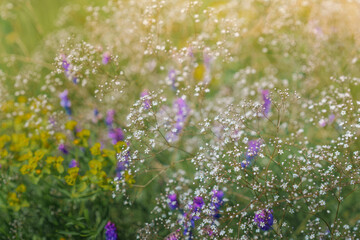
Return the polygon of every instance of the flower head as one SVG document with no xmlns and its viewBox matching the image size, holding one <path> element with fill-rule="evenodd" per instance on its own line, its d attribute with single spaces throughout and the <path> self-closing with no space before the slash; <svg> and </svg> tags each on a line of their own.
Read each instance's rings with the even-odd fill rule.
<svg viewBox="0 0 360 240">
<path fill-rule="evenodd" d="M 105 52 L 103 55 L 102 62 L 104 65 L 108 64 L 110 62 L 111 58 L 111 54 L 109 52 Z"/>
<path fill-rule="evenodd" d="M 179 203 L 177 199 L 177 195 L 175 192 L 174 194 L 170 194 L 168 195 L 169 203 L 169 208 L 172 210 L 174 210 L 179 207 Z"/>
<path fill-rule="evenodd" d="M 79 163 L 74 159 L 73 158 L 69 164 L 69 168 L 78 167 L 79 167 Z"/>
<path fill-rule="evenodd" d="M 115 114 L 115 110 L 109 110 L 107 113 L 107 115 L 105 121 L 107 126 L 111 127 L 114 121 Z"/>
<path fill-rule="evenodd" d="M 117 236 L 118 237 L 116 232 L 116 228 L 115 224 L 110 221 L 106 224 L 105 228 L 106 232 L 105 231 L 106 239 L 107 240 L 117 240 Z"/>
<path fill-rule="evenodd" d="M 71 103 L 68 97 L 68 90 L 65 90 L 59 94 L 60 101 L 60 105 L 63 107 L 64 107 L 65 110 L 68 115 L 71 115 Z"/>
<path fill-rule="evenodd" d="M 258 227 L 262 230 L 267 231 L 270 229 L 273 224 L 273 210 L 269 209 L 264 209 L 256 212 L 255 215 L 254 220 L 256 224 L 257 222 Z"/>
<path fill-rule="evenodd" d="M 263 106 L 263 113 L 265 117 L 269 117 L 268 116 L 270 112 L 271 105 L 270 92 L 269 90 L 262 90 L 262 93 L 263 103 L 264 101 Z"/>
<path fill-rule="evenodd" d="M 117 128 L 115 129 L 111 129 L 108 134 L 110 136 L 108 137 L 112 139 L 112 144 L 116 144 L 117 142 L 125 140 L 124 139 L 124 134 L 122 129 L 121 128 Z"/>
<path fill-rule="evenodd" d="M 143 106 L 145 110 L 150 109 L 151 103 L 149 98 L 148 100 L 149 93 L 147 89 L 145 89 L 141 94 L 141 98 L 144 98 L 143 102 Z"/>
<path fill-rule="evenodd" d="M 62 153 L 67 154 L 69 153 L 65 145 L 63 143 L 59 145 L 58 150 L 60 150 Z"/>
</svg>

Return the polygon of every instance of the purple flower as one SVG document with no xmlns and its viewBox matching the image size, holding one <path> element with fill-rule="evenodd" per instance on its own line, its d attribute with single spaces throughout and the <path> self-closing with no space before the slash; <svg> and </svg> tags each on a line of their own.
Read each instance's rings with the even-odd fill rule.
<svg viewBox="0 0 360 240">
<path fill-rule="evenodd" d="M 174 210 L 179 207 L 179 202 L 178 202 L 176 193 L 172 194 L 170 194 L 168 195 L 169 203 L 169 208 L 172 210 Z"/>
<path fill-rule="evenodd" d="M 223 202 L 224 192 L 220 190 L 213 190 L 212 202 L 216 209 L 219 209 L 223 204 Z"/>
<path fill-rule="evenodd" d="M 65 75 L 68 79 L 72 79 L 72 80 L 76 85 L 77 83 L 77 77 L 73 76 L 72 71 L 71 72 L 72 67 L 68 61 L 67 60 L 65 55 L 62 55 L 62 66 L 64 70 Z"/>
<path fill-rule="evenodd" d="M 174 101 L 173 107 L 176 111 L 176 116 L 175 118 L 176 122 L 173 126 L 172 130 L 171 131 L 167 133 L 166 138 L 168 141 L 173 142 L 177 141 L 180 133 L 182 130 L 184 126 L 186 119 L 188 116 L 190 112 L 190 108 L 188 106 L 186 102 L 183 98 L 179 98 Z"/>
<path fill-rule="evenodd" d="M 200 196 L 195 196 L 193 202 L 192 207 L 194 211 L 195 212 L 200 211 L 204 204 L 203 198 Z"/>
<path fill-rule="evenodd" d="M 64 144 L 60 144 L 58 148 L 58 151 L 59 149 L 62 153 L 67 154 L 69 153 L 65 145 Z"/>
<path fill-rule="evenodd" d="M 176 230 L 176 232 L 174 232 L 168 235 L 164 240 L 179 240 L 180 238 L 180 230 L 178 230 L 180 229 Z"/>
<path fill-rule="evenodd" d="M 271 106 L 270 91 L 268 90 L 262 90 L 262 97 L 264 102 L 263 105 L 263 113 L 265 117 L 268 117 L 270 110 Z"/>
<path fill-rule="evenodd" d="M 248 142 L 248 150 L 246 154 L 245 155 L 245 159 L 241 164 L 242 167 L 245 168 L 250 165 L 250 164 L 255 158 L 258 154 L 259 153 L 262 142 L 262 140 L 260 139 L 256 140 L 252 140 Z"/>
<path fill-rule="evenodd" d="M 112 139 L 112 144 L 114 144 L 114 146 L 117 142 L 125 140 L 124 139 L 124 134 L 122 129 L 121 128 L 117 128 L 115 129 L 111 129 L 108 134 L 110 136 L 108 137 Z"/>
<path fill-rule="evenodd" d="M 108 64 L 110 62 L 111 58 L 111 56 L 109 52 L 105 52 L 103 55 L 102 62 L 104 65 Z"/>
<path fill-rule="evenodd" d="M 79 163 L 74 159 L 72 159 L 69 164 L 69 168 L 78 167 L 79 167 Z"/>
<path fill-rule="evenodd" d="M 149 93 L 147 89 L 143 90 L 143 91 L 140 96 L 141 96 L 142 99 L 143 97 L 143 106 L 145 110 L 150 109 L 151 103 L 149 98 L 148 100 L 149 94 Z"/>
<path fill-rule="evenodd" d="M 107 115 L 105 121 L 107 126 L 111 127 L 114 121 L 115 114 L 115 110 L 109 110 L 107 113 Z"/>
<path fill-rule="evenodd" d="M 63 108 L 64 106 L 65 112 L 69 115 L 71 115 L 71 103 L 69 99 L 68 98 L 68 90 L 65 90 L 59 94 L 60 102 L 60 104 Z"/>
<path fill-rule="evenodd" d="M 273 224 L 273 210 L 267 209 L 263 209 L 265 210 L 260 210 L 255 213 L 254 221 L 257 223 L 258 227 L 262 230 L 267 231 L 270 229 Z"/>
<path fill-rule="evenodd" d="M 176 71 L 173 69 L 171 69 L 168 73 L 168 77 L 171 83 L 172 89 L 175 90 L 176 90 Z"/>
<path fill-rule="evenodd" d="M 116 231 L 116 227 L 114 223 L 110 223 L 112 222 L 110 221 L 106 224 L 105 228 L 106 232 L 105 231 L 106 239 L 107 240 L 117 240 L 117 236 L 118 238 Z"/>
</svg>

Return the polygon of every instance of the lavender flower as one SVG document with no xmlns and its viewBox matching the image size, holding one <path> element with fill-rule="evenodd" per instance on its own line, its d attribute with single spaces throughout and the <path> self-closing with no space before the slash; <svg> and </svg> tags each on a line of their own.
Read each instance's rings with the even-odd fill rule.
<svg viewBox="0 0 360 240">
<path fill-rule="evenodd" d="M 103 55 L 102 61 L 103 65 L 105 65 L 109 63 L 111 59 L 111 56 L 109 52 L 105 52 Z"/>
<path fill-rule="evenodd" d="M 267 231 L 270 229 L 273 224 L 273 210 L 267 209 L 263 209 L 265 210 L 260 210 L 255 213 L 254 221 L 257 223 L 258 227 L 262 230 Z"/>
<path fill-rule="evenodd" d="M 108 127 L 112 127 L 114 120 L 115 115 L 115 111 L 113 110 L 109 110 L 107 113 L 106 119 L 105 120 L 106 124 Z"/>
<path fill-rule="evenodd" d="M 192 206 L 193 211 L 196 212 L 200 211 L 204 204 L 203 198 L 201 196 L 198 196 L 194 197 L 194 198 Z"/>
<path fill-rule="evenodd" d="M 255 158 L 258 154 L 260 150 L 260 147 L 262 143 L 262 140 L 260 139 L 256 140 L 252 140 L 248 142 L 248 150 L 246 154 L 245 155 L 245 159 L 241 164 L 242 167 L 245 168 L 250 165 L 250 164 Z"/>
<path fill-rule="evenodd" d="M 72 80 L 76 85 L 77 83 L 77 77 L 74 76 L 71 70 L 72 70 L 72 66 L 70 64 L 67 60 L 67 59 L 65 55 L 62 55 L 62 66 L 64 70 L 65 75 L 68 79 L 72 79 Z"/>
<path fill-rule="evenodd" d="M 121 128 L 117 128 L 115 129 L 111 129 L 108 134 L 110 136 L 108 137 L 112 139 L 112 144 L 114 144 L 114 145 L 118 142 L 124 140 L 124 134 L 122 129 Z"/>
<path fill-rule="evenodd" d="M 107 240 L 117 240 L 117 236 L 118 237 L 116 232 L 116 228 L 115 224 L 109 221 L 106 225 L 105 227 L 106 233 L 105 231 L 106 239 Z"/>
<path fill-rule="evenodd" d="M 146 110 L 150 109 L 151 103 L 149 98 L 148 100 L 149 93 L 147 89 L 143 90 L 143 91 L 140 96 L 144 99 L 143 102 L 143 106 L 145 110 L 146 108 Z"/>
<path fill-rule="evenodd" d="M 264 102 L 263 105 L 263 115 L 266 117 L 268 117 L 270 110 L 271 106 L 270 91 L 268 90 L 262 90 L 262 97 Z"/>
<path fill-rule="evenodd" d="M 59 149 L 62 153 L 67 154 L 69 153 L 65 145 L 64 144 L 60 144 L 58 148 L 58 151 Z"/>
<path fill-rule="evenodd" d="M 61 100 L 60 103 L 61 106 L 64 107 L 66 113 L 70 116 L 71 114 L 71 103 L 69 99 L 68 98 L 68 90 L 64 90 L 63 92 L 59 94 L 60 100 Z"/>
<path fill-rule="evenodd" d="M 174 101 L 173 108 L 176 109 L 176 122 L 173 127 L 173 129 L 169 132 L 167 133 L 166 138 L 169 142 L 173 142 L 177 141 L 182 130 L 184 126 L 186 119 L 190 112 L 190 108 L 188 106 L 186 102 L 183 98 L 178 98 L 178 99 Z"/>
<path fill-rule="evenodd" d="M 171 83 L 172 89 L 175 90 L 176 90 L 176 71 L 173 69 L 171 69 L 168 73 L 168 77 Z"/>
<path fill-rule="evenodd" d="M 180 238 L 180 230 L 178 230 L 180 229 L 176 230 L 176 232 L 174 232 L 168 235 L 164 240 L 179 240 Z"/>
<path fill-rule="evenodd" d="M 178 202 L 176 193 L 172 194 L 170 194 L 168 195 L 169 203 L 169 208 L 172 210 L 174 210 L 179 207 L 179 202 Z"/>
<path fill-rule="evenodd" d="M 78 167 L 79 167 L 79 163 L 74 159 L 72 159 L 69 164 L 69 168 Z"/>
<path fill-rule="evenodd" d="M 130 151 L 128 151 L 124 154 L 125 153 L 120 153 L 120 159 L 117 164 L 116 173 L 116 177 L 120 179 L 122 178 L 122 175 L 125 170 L 126 170 L 129 165 Z"/>
<path fill-rule="evenodd" d="M 221 206 L 222 206 L 224 202 L 223 203 L 224 192 L 219 190 L 213 190 L 212 203 L 213 208 L 214 206 L 214 213 L 213 217 L 216 219 L 220 218 L 219 210 Z"/>
</svg>

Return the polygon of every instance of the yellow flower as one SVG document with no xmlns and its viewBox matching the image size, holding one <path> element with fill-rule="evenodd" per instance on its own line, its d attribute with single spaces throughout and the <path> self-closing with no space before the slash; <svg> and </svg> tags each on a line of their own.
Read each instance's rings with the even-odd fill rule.
<svg viewBox="0 0 360 240">
<path fill-rule="evenodd" d="M 125 180 L 129 185 L 131 188 L 132 186 L 135 182 L 135 181 L 132 175 L 127 172 L 129 171 L 125 171 L 125 175 L 124 173 L 125 177 Z"/>
<path fill-rule="evenodd" d="M 26 191 L 26 186 L 24 184 L 21 184 L 16 188 L 16 192 L 23 193 Z"/>
<path fill-rule="evenodd" d="M 57 133 L 56 132 L 55 137 L 58 142 L 62 142 L 66 139 L 66 135 L 62 133 Z"/>
<path fill-rule="evenodd" d="M 56 169 L 60 174 L 63 173 L 64 169 L 63 165 L 62 164 L 63 160 L 64 162 L 64 158 L 60 156 L 58 156 L 55 161 L 54 166 Z"/>
<path fill-rule="evenodd" d="M 65 176 L 65 180 L 68 185 L 74 185 L 76 181 L 77 176 L 78 176 L 79 169 L 78 167 L 68 168 L 68 174 L 70 175 Z"/>
<path fill-rule="evenodd" d="M 91 174 L 96 175 L 98 172 L 99 171 L 102 169 L 102 163 L 100 161 L 96 160 L 92 160 L 89 162 L 90 172 Z"/>
<path fill-rule="evenodd" d="M 31 172 L 32 168 L 31 166 L 27 165 L 23 165 L 20 170 L 20 171 L 23 175 L 28 174 Z"/>
<path fill-rule="evenodd" d="M 73 120 L 68 121 L 65 125 L 65 128 L 72 131 L 74 130 L 77 124 L 77 122 Z"/>
<path fill-rule="evenodd" d="M 33 156 L 33 154 L 29 149 L 29 151 L 21 156 L 16 160 L 20 161 L 24 161 L 27 160 Z"/>
<path fill-rule="evenodd" d="M 48 164 L 53 164 L 51 163 L 55 162 L 55 157 L 48 156 L 46 160 L 47 165 Z"/>
<path fill-rule="evenodd" d="M 202 81 L 204 79 L 205 71 L 206 71 L 205 66 L 204 64 L 199 64 L 195 69 L 193 75 L 194 79 L 198 82 Z"/>
<path fill-rule="evenodd" d="M 101 156 L 106 157 L 111 157 L 116 155 L 116 152 L 112 150 L 107 149 L 103 149 L 103 155 Z"/>
<path fill-rule="evenodd" d="M 90 149 L 92 155 L 96 156 L 101 154 L 101 144 L 99 143 L 95 143 Z"/>
<path fill-rule="evenodd" d="M 8 193 L 8 197 L 7 199 L 9 206 L 14 208 L 16 212 L 17 211 L 20 209 L 20 201 L 16 194 L 17 193 L 12 192 L 10 193 Z"/>
<path fill-rule="evenodd" d="M 12 134 L 12 143 L 10 147 L 10 150 L 16 152 L 21 151 L 21 150 L 29 145 L 29 140 L 24 133 L 20 133 L 22 134 Z"/>
<path fill-rule="evenodd" d="M 47 151 L 44 149 L 40 149 L 35 152 L 35 157 L 37 160 L 41 160 L 43 158 Z"/>
<path fill-rule="evenodd" d="M 19 96 L 17 99 L 18 102 L 21 103 L 26 103 L 27 102 L 27 98 L 24 96 Z"/>
<path fill-rule="evenodd" d="M 88 129 L 84 129 L 80 131 L 77 133 L 77 135 L 78 137 L 84 139 L 85 139 L 89 138 L 90 134 L 90 131 Z"/>
<path fill-rule="evenodd" d="M 114 146 L 115 150 L 117 153 L 121 153 L 123 151 L 127 148 L 127 144 L 123 141 L 121 141 L 117 142 Z"/>
</svg>

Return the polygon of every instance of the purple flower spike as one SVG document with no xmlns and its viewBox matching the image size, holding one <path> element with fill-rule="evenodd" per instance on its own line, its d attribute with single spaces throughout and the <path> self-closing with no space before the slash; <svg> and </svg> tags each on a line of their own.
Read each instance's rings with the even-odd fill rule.
<svg viewBox="0 0 360 240">
<path fill-rule="evenodd" d="M 69 153 L 65 145 L 64 144 L 60 144 L 58 148 L 58 151 L 59 149 L 62 153 L 67 154 Z"/>
<path fill-rule="evenodd" d="M 60 104 L 63 108 L 64 106 L 65 112 L 69 115 L 71 115 L 71 103 L 69 99 L 68 98 L 68 90 L 65 90 L 59 94 L 60 100 Z"/>
<path fill-rule="evenodd" d="M 143 90 L 143 91 L 140 96 L 142 97 L 140 98 L 144 98 L 143 103 L 144 110 L 145 108 L 146 110 L 150 109 L 151 103 L 149 98 L 148 100 L 149 93 L 147 89 Z"/>
<path fill-rule="evenodd" d="M 169 203 L 169 208 L 172 210 L 174 210 L 179 207 L 179 203 L 178 202 L 176 193 L 172 194 L 170 194 L 168 195 Z"/>
<path fill-rule="evenodd" d="M 268 116 L 270 112 L 271 105 L 270 92 L 269 90 L 262 90 L 262 97 L 264 102 L 263 105 L 263 113 L 265 117 L 269 117 Z"/>
<path fill-rule="evenodd" d="M 116 227 L 114 223 L 111 223 L 110 221 L 106 224 L 105 229 L 106 240 L 117 240 L 118 238 L 116 231 Z"/>
<path fill-rule="evenodd" d="M 79 163 L 74 159 L 73 158 L 69 164 L 69 168 L 78 167 L 79 167 Z"/>
<path fill-rule="evenodd" d="M 180 234 L 180 230 L 179 229 L 175 231 L 177 232 L 174 232 L 168 235 L 164 240 L 177 240 L 181 239 L 180 236 L 181 238 Z"/>
<path fill-rule="evenodd" d="M 266 231 L 270 230 L 272 225 L 273 225 L 273 210 L 269 209 L 263 209 L 265 210 L 260 210 L 255 213 L 254 221 L 255 221 L 260 229 L 264 231 Z"/>
<path fill-rule="evenodd" d="M 107 115 L 105 121 L 107 126 L 111 127 L 114 121 L 115 113 L 115 111 L 113 110 L 109 110 L 107 113 Z"/>
<path fill-rule="evenodd" d="M 173 142 L 177 141 L 179 138 L 180 133 L 182 130 L 184 126 L 186 120 L 190 112 L 190 109 L 186 102 L 183 98 L 179 98 L 174 101 L 173 107 L 176 111 L 176 122 L 173 126 L 172 130 L 171 131 L 167 133 L 166 138 L 168 141 Z"/>
<path fill-rule="evenodd" d="M 109 63 L 111 59 L 111 54 L 109 52 L 105 52 L 103 55 L 102 61 L 103 65 L 105 65 Z"/>
<path fill-rule="evenodd" d="M 219 209 L 223 204 L 223 202 L 224 192 L 219 190 L 213 190 L 213 192 L 212 201 L 216 209 Z"/>
<path fill-rule="evenodd" d="M 122 129 L 121 128 L 117 128 L 115 129 L 111 129 L 108 134 L 110 136 L 108 137 L 112 139 L 112 144 L 114 144 L 114 146 L 117 142 L 125 140 L 124 139 L 124 134 Z"/>
<path fill-rule="evenodd" d="M 248 142 L 248 150 L 245 155 L 245 161 L 244 159 L 241 163 L 241 166 L 244 168 L 248 167 L 258 154 L 259 153 L 262 142 L 262 140 L 260 139 L 256 140 L 252 140 Z"/>
<path fill-rule="evenodd" d="M 64 70 L 65 75 L 68 79 L 72 80 L 76 85 L 77 83 L 77 77 L 75 77 L 71 70 L 72 70 L 72 66 L 70 64 L 67 60 L 66 56 L 64 55 L 62 55 L 62 66 Z"/>
<path fill-rule="evenodd" d="M 204 204 L 203 198 L 200 196 L 196 196 L 193 201 L 193 203 L 192 207 L 194 210 L 194 212 L 200 211 Z"/>
<path fill-rule="evenodd" d="M 175 90 L 176 90 L 176 71 L 173 69 L 171 69 L 168 73 L 168 77 L 171 83 L 172 89 Z"/>
</svg>

